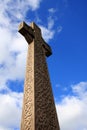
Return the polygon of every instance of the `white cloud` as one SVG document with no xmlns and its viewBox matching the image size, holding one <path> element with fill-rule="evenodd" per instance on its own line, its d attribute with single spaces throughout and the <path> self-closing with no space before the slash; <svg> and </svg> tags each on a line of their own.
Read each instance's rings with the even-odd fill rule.
<svg viewBox="0 0 87 130">
<path fill-rule="evenodd" d="M 15 0 L 1 0 L 0 3 L 0 26 L 7 28 L 9 28 L 11 30 L 16 30 L 17 32 L 17 27 L 19 22 L 22 21 L 24 21 L 26 17 L 28 11 L 30 10 L 34 11 L 39 8 L 40 4 L 42 0 L 20 0 L 22 1 L 18 0 L 13 1 Z M 30 22 L 29 20 L 28 22 Z"/>
<path fill-rule="evenodd" d="M 25 69 L 26 59 L 27 47 L 27 43 L 24 38 L 19 35 L 20 34 L 15 34 L 15 37 L 13 32 L 12 34 L 10 31 L 11 30 L 3 29 L 1 30 L 0 31 L 1 38 L 0 41 L 0 66 L 1 64 L 0 71 L 0 90 L 5 89 L 6 89 L 6 85 L 5 85 L 7 81 L 7 80 L 11 79 L 9 80 L 17 80 L 15 79 L 23 80 L 24 78 Z M 3 35 L 4 34 L 6 35 Z"/>
<path fill-rule="evenodd" d="M 61 130 L 87 130 L 87 96 L 84 96 L 83 98 L 82 94 L 80 95 L 76 96 L 70 96 L 70 95 L 63 98 L 61 103 L 57 104 L 56 106 L 58 114 Z M 14 130 L 14 128 L 19 128 L 20 126 L 21 111 L 22 103 L 23 94 L 22 93 L 10 92 L 6 94 L 0 94 L 0 130 Z M 83 94 L 87 94 L 87 90 L 86 92 L 87 86 L 87 82 L 80 82 L 79 84 L 73 85 L 73 90 L 71 90 L 75 93 L 73 94 L 77 93 L 77 90 L 75 92 L 75 89 L 79 89 L 80 90 L 82 86 L 83 86 L 83 88 L 82 93 L 83 92 Z M 85 91 L 83 91 L 84 89 L 84 87 L 86 88 Z M 85 85 L 81 85 L 83 84 Z M 79 91 L 78 92 L 79 95 Z M 78 97 L 80 96 L 80 98 Z"/>
<path fill-rule="evenodd" d="M 8 56 L 9 45 L 9 41 L 13 41 L 11 39 L 11 34 L 9 30 L 4 28 L 1 28 L 0 26 L 0 37 L 1 35 L 0 42 L 0 53 L 1 51 L 0 59 L 0 63 L 3 63 L 5 58 L 9 57 Z"/>
<path fill-rule="evenodd" d="M 43 38 L 47 41 L 48 41 L 53 38 L 54 34 L 54 31 L 53 30 L 49 30 L 49 29 L 43 26 L 40 26 L 40 27 L 42 31 Z"/>
<path fill-rule="evenodd" d="M 56 9 L 52 8 L 50 8 L 48 9 L 49 13 L 55 13 L 56 11 Z"/>
<path fill-rule="evenodd" d="M 48 18 L 48 29 L 51 30 L 53 28 L 54 24 L 54 20 L 50 15 Z"/>
<path fill-rule="evenodd" d="M 53 28 L 55 20 L 51 17 L 53 16 L 49 16 L 48 19 L 48 23 L 47 27 L 41 26 L 40 24 L 40 27 L 42 31 L 42 35 L 44 39 L 48 42 L 50 40 L 54 37 L 55 31 Z"/>
<path fill-rule="evenodd" d="M 0 94 L 0 130 L 14 130 L 14 128 L 19 128 L 20 126 L 21 112 L 22 102 L 22 98 L 23 94 L 21 93 L 9 92 L 11 93 L 4 94 Z"/>
<path fill-rule="evenodd" d="M 0 4 L 1 14 L 2 14 L 9 17 L 10 14 L 12 19 L 12 14 L 14 18 L 18 18 L 19 19 L 25 17 L 22 15 L 26 14 L 26 11 L 30 9 L 31 10 L 37 10 L 35 9 L 39 8 L 40 4 L 42 0 L 32 0 L 34 1 L 30 0 L 20 0 L 22 1 L 18 0 L 13 1 L 15 0 L 1 0 Z"/>
<path fill-rule="evenodd" d="M 57 32 L 60 33 L 62 31 L 63 27 L 62 26 L 58 26 L 57 28 Z"/>
<path fill-rule="evenodd" d="M 87 89 L 87 82 L 81 82 L 78 84 L 74 85 L 74 88 L 73 85 L 71 86 L 74 93 L 78 95 L 78 96 L 83 98 L 85 96 L 86 98 L 87 94 L 87 91 L 86 93 Z"/>
<path fill-rule="evenodd" d="M 27 1 L 32 9 L 34 10 L 38 8 L 41 1 L 42 0 L 32 0 L 34 1 L 30 0 L 27 0 Z"/>
<path fill-rule="evenodd" d="M 79 84 L 73 85 L 73 89 L 72 90 L 74 95 L 77 94 L 77 96 L 67 96 L 62 99 L 62 102 L 56 105 L 59 119 L 61 130 L 87 130 L 87 90 L 86 92 L 87 88 L 87 82 L 80 82 Z"/>
<path fill-rule="evenodd" d="M 23 1 L 15 0 L 17 1 L 9 0 L 1 0 L 0 5 L 0 10 L 1 8 L 0 15 L 0 82 L 0 90 L 4 89 L 8 89 L 5 84 L 10 78 L 10 80 L 14 80 L 18 79 L 19 80 L 23 80 L 25 71 L 26 58 L 27 48 L 28 47 L 27 43 L 23 37 L 20 34 L 16 33 L 17 31 L 19 21 L 25 19 L 27 11 L 30 9 L 33 10 L 37 10 L 35 9 L 39 8 L 39 7 L 41 0 L 22 0 Z M 48 28 L 42 26 L 42 30 L 43 36 L 47 41 L 53 38 L 54 32 L 52 29 L 53 24 L 54 24 L 51 18 L 48 21 Z"/>
</svg>

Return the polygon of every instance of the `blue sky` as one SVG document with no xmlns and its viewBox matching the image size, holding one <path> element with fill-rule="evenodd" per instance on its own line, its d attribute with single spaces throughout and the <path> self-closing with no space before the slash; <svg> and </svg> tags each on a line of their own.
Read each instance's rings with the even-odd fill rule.
<svg viewBox="0 0 87 130">
<path fill-rule="evenodd" d="M 55 103 L 58 115 L 61 130 L 87 130 L 87 90 L 87 62 L 86 58 L 87 54 L 87 0 L 57 0 L 52 1 L 48 0 L 8 0 L 1 0 L 0 5 L 0 63 L 0 103 L 1 101 L 0 108 L 0 130 L 19 130 L 20 126 L 21 110 L 22 106 L 23 90 L 25 71 L 27 51 L 27 44 L 25 40 L 18 32 L 18 26 L 22 20 L 29 24 L 33 21 L 41 28 L 43 37 L 47 43 L 51 46 L 53 54 L 47 60 L 53 92 L 54 94 Z"/>
</svg>

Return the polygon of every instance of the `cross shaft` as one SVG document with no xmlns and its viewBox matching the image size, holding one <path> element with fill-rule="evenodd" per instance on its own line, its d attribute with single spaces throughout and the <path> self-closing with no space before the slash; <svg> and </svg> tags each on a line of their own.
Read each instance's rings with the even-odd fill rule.
<svg viewBox="0 0 87 130">
<path fill-rule="evenodd" d="M 52 52 L 50 46 L 46 43 L 42 37 L 40 28 L 34 23 L 31 23 L 31 24 L 29 27 L 26 23 L 22 22 L 19 27 L 19 32 L 24 36 L 28 43 L 29 44 L 28 49 L 27 63 L 26 70 L 26 74 L 24 88 L 23 105 L 22 112 L 21 129 L 19 130 L 60 130 L 56 112 L 56 110 L 54 102 L 50 80 L 47 65 L 46 60 L 46 56 L 50 56 Z"/>
</svg>

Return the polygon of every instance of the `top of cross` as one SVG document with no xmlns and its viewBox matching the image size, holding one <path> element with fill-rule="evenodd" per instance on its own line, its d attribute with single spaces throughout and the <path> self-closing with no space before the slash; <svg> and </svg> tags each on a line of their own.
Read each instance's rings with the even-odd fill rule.
<svg viewBox="0 0 87 130">
<path fill-rule="evenodd" d="M 37 36 L 39 36 L 39 37 L 42 41 L 42 45 L 45 51 L 45 53 L 47 57 L 51 55 L 52 54 L 51 47 L 46 43 L 42 37 L 41 33 L 41 29 L 33 22 L 32 22 L 29 27 L 25 22 L 21 22 L 23 23 L 20 23 L 19 28 L 19 30 L 18 30 L 25 38 L 29 45 L 33 40 L 34 39 L 36 38 L 37 41 Z M 38 35 L 35 34 L 38 32 Z"/>
</svg>

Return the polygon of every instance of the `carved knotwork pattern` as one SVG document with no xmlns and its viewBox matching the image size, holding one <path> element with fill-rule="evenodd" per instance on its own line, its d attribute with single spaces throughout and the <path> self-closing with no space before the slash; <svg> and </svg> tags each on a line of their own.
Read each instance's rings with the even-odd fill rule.
<svg viewBox="0 0 87 130">
<path fill-rule="evenodd" d="M 34 130 L 33 127 L 34 123 L 33 119 L 34 121 L 34 112 L 33 114 L 34 110 L 34 52 L 33 47 L 34 49 L 33 43 L 31 44 L 30 45 L 28 49 L 27 65 L 26 70 L 26 75 L 24 89 L 24 97 L 23 104 L 22 115 L 21 130 Z"/>
<path fill-rule="evenodd" d="M 35 130 L 59 130 L 59 125 L 58 123 L 56 111 L 53 97 L 51 85 L 50 81 L 49 76 L 48 70 L 46 62 L 46 57 L 44 53 L 44 51 L 41 45 L 42 45 L 41 42 L 42 42 L 40 38 L 36 38 L 38 39 L 34 42 L 36 43 L 35 46 Z"/>
</svg>

